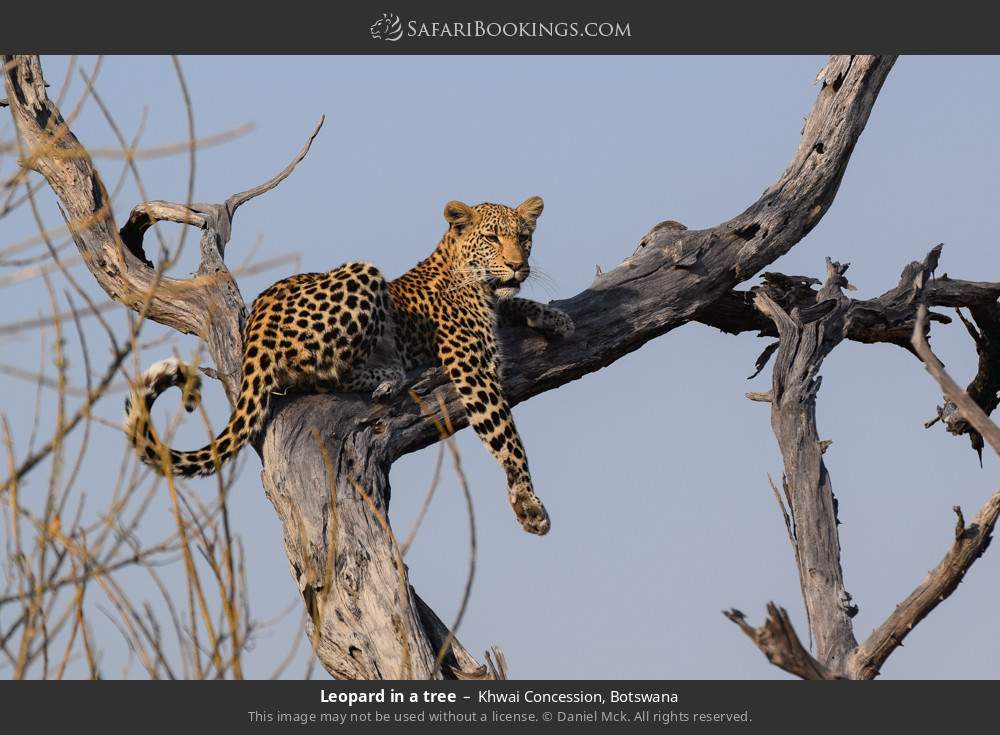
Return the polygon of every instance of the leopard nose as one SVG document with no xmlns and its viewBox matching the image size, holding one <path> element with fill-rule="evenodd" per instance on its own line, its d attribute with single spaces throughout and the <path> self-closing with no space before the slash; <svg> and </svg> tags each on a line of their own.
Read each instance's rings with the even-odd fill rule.
<svg viewBox="0 0 1000 735">
<path fill-rule="evenodd" d="M 525 262 L 514 262 L 508 261 L 504 264 L 514 273 L 515 278 L 522 281 L 528 276 L 530 268 Z"/>
</svg>

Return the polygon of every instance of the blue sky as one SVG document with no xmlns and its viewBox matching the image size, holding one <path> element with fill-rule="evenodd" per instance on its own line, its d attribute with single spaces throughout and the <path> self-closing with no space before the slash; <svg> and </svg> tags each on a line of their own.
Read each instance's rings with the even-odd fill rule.
<svg viewBox="0 0 1000 735">
<path fill-rule="evenodd" d="M 254 122 L 252 133 L 198 153 L 195 199 L 213 202 L 260 182 L 285 165 L 323 113 L 328 119 L 309 156 L 282 186 L 240 209 L 228 255 L 230 265 L 296 253 L 299 261 L 239 280 L 245 300 L 294 270 L 327 270 L 346 260 L 369 259 L 394 277 L 428 254 L 444 230 L 441 208 L 448 199 L 518 203 L 534 193 L 546 199 L 531 255 L 552 281 L 525 294 L 540 300 L 569 297 L 590 285 L 596 264 L 608 271 L 628 255 L 652 224 L 674 218 L 693 228 L 711 226 L 742 210 L 784 171 L 818 88 L 812 83 L 824 57 L 183 57 L 200 137 Z M 746 390 L 767 390 L 770 370 L 747 382 L 764 341 L 687 324 L 594 374 L 517 406 L 514 412 L 554 528 L 545 538 L 528 537 L 510 518 L 502 473 L 469 430 L 456 437 L 474 495 L 480 542 L 475 588 L 459 637 L 473 653 L 499 643 L 516 678 L 782 678 L 720 612 L 735 605 L 758 623 L 769 599 L 788 607 L 803 637 L 806 629 L 794 561 L 767 479 L 782 472 L 766 405 L 745 400 Z M 830 211 L 808 237 L 769 269 L 821 276 L 824 256 L 852 263 L 848 276 L 863 299 L 893 287 L 904 264 L 944 241 L 941 270 L 957 278 L 1000 280 L 995 241 L 1000 228 L 1000 104 L 992 93 L 1000 66 L 995 57 L 902 57 L 890 74 Z M 970 516 L 996 487 L 997 458 L 987 455 L 981 470 L 965 439 L 922 428 L 941 396 L 920 364 L 898 347 L 844 343 L 826 360 L 818 406 L 820 437 L 835 442 L 825 456 L 838 499 L 846 585 L 860 607 L 855 634 L 864 638 L 941 558 L 950 541 L 956 503 Z M 1000 609 L 996 583 L 1000 562 L 995 548 L 977 563 L 956 594 L 925 620 L 888 662 L 882 675 L 899 678 L 997 677 L 1000 646 L 991 626 Z M 187 124 L 173 67 L 167 57 L 107 57 L 96 86 L 128 137 L 147 111 L 146 147 L 184 140 Z M 277 521 L 260 485 L 258 457 L 248 451 L 232 507 L 232 525 L 244 540 L 253 615 L 269 620 L 296 601 Z M 458 610 L 466 569 L 464 504 L 457 481 L 447 473 L 407 562 L 415 588 L 446 621 Z M 423 500 L 437 451 L 434 447 L 401 459 L 392 469 L 391 522 L 404 535 Z M 80 481 L 96 505 L 108 486 L 107 467 L 122 456 L 123 436 L 99 426 Z M 246 664 L 248 676 L 267 676 L 285 653 L 299 622 L 298 609 L 256 641 Z M 180 156 L 141 162 L 148 197 L 184 201 L 188 162 Z M 975 373 L 975 351 L 960 324 L 934 328 L 934 346 L 960 384 Z M 3 407 L 23 454 L 35 405 L 32 384 L 2 375 Z M 48 294 L 36 279 L 1 290 L 5 323 L 48 311 Z M 94 617 L 108 675 L 125 672 L 127 652 L 113 625 Z M 73 126 L 85 146 L 115 147 L 114 137 L 92 105 Z M 37 368 L 37 337 L 0 340 L 3 362 Z M 28 213 L 3 221 L 3 245 L 31 236 L 35 228 Z M 224 424 L 228 409 L 218 387 L 208 387 L 207 405 L 215 427 Z M 172 524 L 165 504 L 153 508 L 145 529 L 152 537 Z M 130 183 L 114 204 L 119 223 L 141 197 Z M 65 72 L 66 59 L 45 58 L 46 77 L 56 88 Z M 200 442 L 203 431 L 196 420 L 174 442 L 182 447 Z M 121 395 L 100 403 L 99 414 L 117 422 Z M 140 575 L 122 575 L 140 597 L 154 595 Z M 192 245 L 175 271 L 182 276 L 198 267 Z M 96 160 L 108 181 L 118 177 L 118 160 Z M 171 354 L 166 344 L 144 351 L 144 363 Z M 51 223 L 59 218 L 48 192 L 42 208 Z M 190 353 L 195 341 L 182 337 L 173 344 Z M 286 673 L 301 676 L 305 652 Z M 180 228 L 161 224 L 165 234 L 176 239 Z M 85 270 L 77 276 L 99 295 Z"/>
</svg>

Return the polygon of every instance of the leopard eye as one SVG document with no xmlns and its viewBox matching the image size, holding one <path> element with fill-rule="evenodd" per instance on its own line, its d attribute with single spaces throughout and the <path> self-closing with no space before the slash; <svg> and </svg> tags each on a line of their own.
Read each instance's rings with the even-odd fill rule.
<svg viewBox="0 0 1000 735">
<path fill-rule="evenodd" d="M 498 236 L 494 233 L 488 232 L 483 234 L 486 240 L 493 243 L 498 244 L 499 242 Z"/>
</svg>

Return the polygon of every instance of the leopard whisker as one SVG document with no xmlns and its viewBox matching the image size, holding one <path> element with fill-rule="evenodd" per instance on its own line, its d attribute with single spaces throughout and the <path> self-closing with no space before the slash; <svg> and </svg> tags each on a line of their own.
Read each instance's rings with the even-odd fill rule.
<svg viewBox="0 0 1000 735">
<path fill-rule="evenodd" d="M 557 292 L 555 281 L 551 277 L 544 273 L 533 268 L 525 283 L 531 283 L 538 286 L 551 296 L 555 296 Z"/>
</svg>

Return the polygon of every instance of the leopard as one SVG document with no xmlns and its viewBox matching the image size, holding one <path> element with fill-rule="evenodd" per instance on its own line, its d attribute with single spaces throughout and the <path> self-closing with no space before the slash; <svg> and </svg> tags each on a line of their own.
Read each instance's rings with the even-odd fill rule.
<svg viewBox="0 0 1000 735">
<path fill-rule="evenodd" d="M 160 473 L 184 477 L 212 474 L 258 436 L 267 421 L 276 396 L 294 390 L 370 393 L 371 400 L 386 401 L 396 394 L 410 370 L 435 364 L 441 367 L 457 394 L 469 424 L 506 474 L 508 502 L 523 530 L 542 536 L 552 527 L 549 515 L 534 489 L 525 448 L 516 427 L 502 381 L 498 329 L 507 324 L 535 329 L 548 339 L 569 339 L 575 330 L 573 319 L 563 309 L 517 296 L 529 275 L 532 238 L 545 203 L 534 195 L 515 207 L 491 203 L 471 205 L 453 199 L 443 208 L 447 229 L 431 255 L 394 280 L 388 281 L 374 265 L 365 261 L 348 262 L 328 272 L 296 274 L 272 284 L 254 300 L 244 326 L 239 392 L 226 427 L 209 444 L 197 450 L 179 451 L 163 444 L 151 423 L 150 412 L 156 397 L 171 387 L 181 388 L 184 408 L 192 412 L 201 399 L 199 369 L 174 357 L 154 364 L 133 384 L 126 402 L 125 432 L 139 459 Z"/>
</svg>

